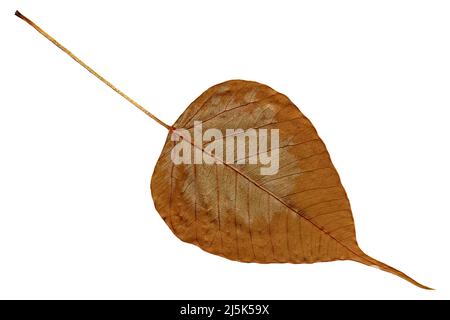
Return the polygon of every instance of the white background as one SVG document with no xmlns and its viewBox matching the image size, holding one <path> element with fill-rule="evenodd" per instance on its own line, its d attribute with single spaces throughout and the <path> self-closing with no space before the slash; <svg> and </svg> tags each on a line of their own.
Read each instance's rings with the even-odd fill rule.
<svg viewBox="0 0 450 320">
<path fill-rule="evenodd" d="M 197 1 L 1 1 L 0 16 L 0 298 L 221 298 L 225 299 L 400 298 L 450 298 L 449 207 L 450 25 L 450 3 L 446 1 Z M 393 275 L 353 262 L 337 262 L 308 265 L 273 265 L 241 264 L 208 254 L 177 239 L 156 212 L 149 191 L 150 177 L 168 132 L 102 84 L 13 14 L 18 8 L 112 82 L 165 121 L 172 124 L 192 100 L 211 85 L 230 79 L 247 79 L 265 83 L 288 96 L 312 120 L 328 148 L 351 200 L 360 246 L 367 253 L 399 269 L 436 290 L 424 291 Z"/>
</svg>

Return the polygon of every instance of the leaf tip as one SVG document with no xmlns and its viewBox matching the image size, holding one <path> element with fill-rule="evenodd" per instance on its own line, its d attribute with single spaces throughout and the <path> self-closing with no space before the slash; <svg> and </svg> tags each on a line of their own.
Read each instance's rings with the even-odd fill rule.
<svg viewBox="0 0 450 320">
<path fill-rule="evenodd" d="M 361 253 L 358 257 L 359 258 L 353 259 L 356 261 L 383 271 L 391 273 L 405 280 L 422 289 L 429 290 L 436 290 L 432 288 L 424 285 L 418 282 L 404 273 L 388 265 L 369 256 L 362 252 Z"/>
<path fill-rule="evenodd" d="M 436 289 L 423 285 L 419 283 L 417 283 L 416 286 L 418 286 L 418 287 L 426 290 L 435 291 Z"/>
</svg>

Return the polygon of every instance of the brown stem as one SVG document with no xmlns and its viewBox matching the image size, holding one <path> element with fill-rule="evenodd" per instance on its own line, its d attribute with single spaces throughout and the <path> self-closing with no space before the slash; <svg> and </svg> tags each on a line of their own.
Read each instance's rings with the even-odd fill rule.
<svg viewBox="0 0 450 320">
<path fill-rule="evenodd" d="M 51 36 L 38 26 L 32 21 L 18 11 L 14 14 L 34 28 L 36 30 L 51 42 L 74 60 L 88 71 L 113 90 L 148 116 L 158 123 L 166 128 L 166 129 L 171 130 L 171 126 L 165 123 L 147 110 L 134 100 L 117 88 L 111 83 L 86 64 Z"/>
</svg>

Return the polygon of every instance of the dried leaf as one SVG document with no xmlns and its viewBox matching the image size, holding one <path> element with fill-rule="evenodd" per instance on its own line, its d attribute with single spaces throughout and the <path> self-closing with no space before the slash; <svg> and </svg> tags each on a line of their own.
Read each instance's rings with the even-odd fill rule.
<svg viewBox="0 0 450 320">
<path fill-rule="evenodd" d="M 237 261 L 264 263 L 309 263 L 342 260 L 352 260 L 390 272 L 422 288 L 428 289 L 403 273 L 366 255 L 357 244 L 353 216 L 348 198 L 326 148 L 312 124 L 288 98 L 267 86 L 259 83 L 239 80 L 233 80 L 216 85 L 207 90 L 190 105 L 174 124 L 173 129 L 181 128 L 188 129 L 193 136 L 194 121 L 202 121 L 203 129 L 216 128 L 225 132 L 226 129 L 279 128 L 279 171 L 274 175 L 260 175 L 259 165 L 249 164 L 228 164 L 224 161 L 217 164 L 174 164 L 171 158 L 171 151 L 174 147 L 170 131 L 152 177 L 151 188 L 156 209 L 175 235 L 182 240 L 196 245 L 207 252 Z M 206 145 L 196 147 L 204 154 Z"/>
<path fill-rule="evenodd" d="M 211 87 L 192 103 L 172 126 L 166 124 L 108 81 L 20 12 L 16 10 L 15 15 L 22 19 L 102 82 L 159 124 L 170 131 L 153 175 L 151 189 L 156 208 L 175 235 L 185 242 L 194 244 L 206 251 L 232 260 L 262 263 L 309 263 L 340 260 L 352 260 L 390 272 L 424 289 L 430 289 L 397 270 L 366 255 L 357 244 L 351 209 L 347 196 L 325 146 L 311 123 L 287 97 L 264 85 L 254 82 L 238 80 L 230 81 Z M 249 149 L 246 158 L 235 157 L 234 162 L 219 156 L 218 148 L 210 148 L 213 143 L 219 141 L 217 137 L 208 143 L 197 143 L 192 137 L 196 121 L 201 121 L 204 129 L 215 129 L 221 132 L 231 129 L 279 129 L 279 145 L 271 144 L 269 148 L 270 154 L 279 154 L 279 167 L 270 175 L 262 174 L 265 169 L 261 164 L 252 164 L 251 159 L 261 156 L 259 150 Z M 170 140 L 174 137 L 182 140 L 182 144 L 195 147 L 193 153 L 209 160 L 213 164 L 175 164 L 171 156 L 176 144 Z M 187 129 L 186 138 L 180 129 Z M 220 136 L 227 141 L 228 136 Z"/>
</svg>

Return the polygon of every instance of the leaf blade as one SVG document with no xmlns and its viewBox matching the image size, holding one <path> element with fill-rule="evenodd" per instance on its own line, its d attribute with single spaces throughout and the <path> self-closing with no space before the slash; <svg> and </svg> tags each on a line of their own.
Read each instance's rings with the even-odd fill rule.
<svg viewBox="0 0 450 320">
<path fill-rule="evenodd" d="M 181 179 L 176 182 L 175 190 L 182 190 L 193 170 L 197 181 L 194 199 L 195 206 L 192 210 L 192 195 L 174 195 L 175 209 L 171 205 L 168 213 L 164 191 L 159 187 L 167 182 L 167 164 L 170 160 L 170 132 L 152 178 L 152 195 L 157 209 L 163 218 L 169 214 L 177 217 L 177 228 L 171 229 L 181 240 L 195 244 L 206 251 L 229 259 L 247 262 L 270 263 L 275 262 L 308 263 L 341 260 L 352 260 L 368 265 L 376 265 L 381 269 L 392 273 L 422 288 L 427 288 L 399 271 L 366 255 L 358 247 L 350 203 L 326 148 L 312 124 L 287 97 L 262 84 L 240 80 L 232 80 L 211 87 L 192 103 L 174 124 L 173 128 L 185 128 L 193 132 L 194 121 L 201 121 L 205 130 L 210 128 L 229 129 L 248 129 L 258 127 L 276 126 L 280 131 L 280 171 L 271 177 L 258 174 L 258 166 L 231 164 L 222 161 L 223 166 L 215 165 L 215 183 L 211 182 L 211 169 L 204 165 L 178 165 L 175 170 Z M 219 178 L 218 171 L 222 176 L 235 177 L 232 189 L 230 179 L 226 183 Z M 221 220 L 234 222 L 221 231 Z M 205 144 L 199 146 L 189 141 L 195 147 L 205 153 Z M 190 219 L 190 211 L 195 211 L 197 219 Z M 233 198 L 234 189 L 234 209 L 230 209 L 229 203 Z M 196 239 L 192 238 L 195 229 Z"/>
</svg>

